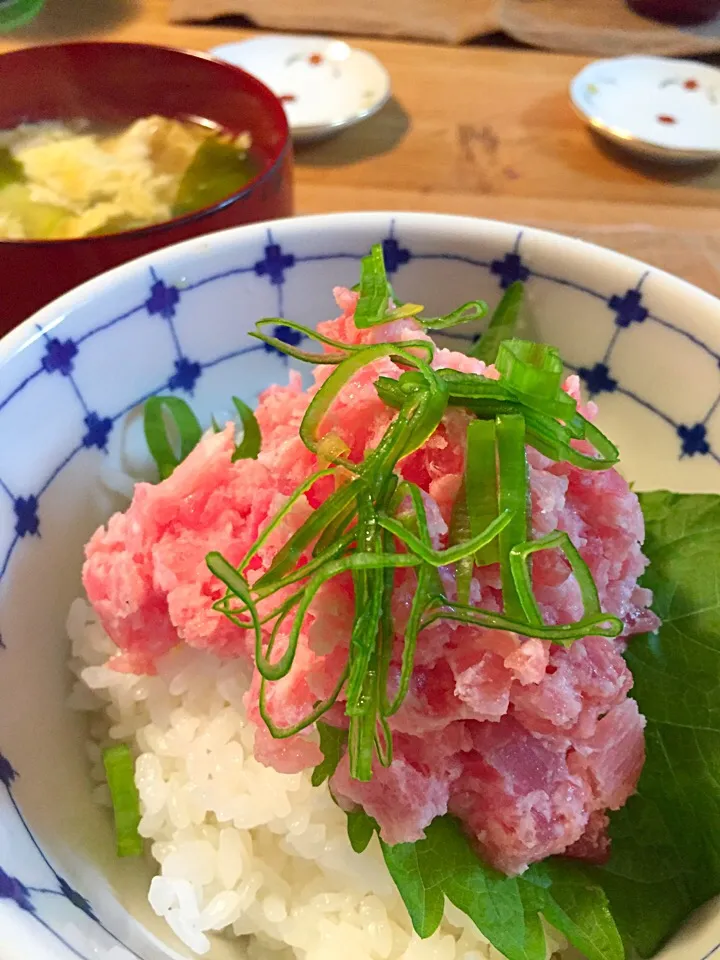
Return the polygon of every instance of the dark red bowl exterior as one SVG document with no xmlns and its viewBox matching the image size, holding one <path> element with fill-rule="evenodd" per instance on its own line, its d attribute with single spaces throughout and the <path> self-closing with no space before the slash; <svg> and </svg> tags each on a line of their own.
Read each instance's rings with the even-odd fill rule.
<svg viewBox="0 0 720 960">
<path fill-rule="evenodd" d="M 142 44 L 118 43 L 75 43 L 24 49 L 0 56 L 0 129 L 12 128 L 22 122 L 80 118 L 120 125 L 153 114 L 179 118 L 193 116 L 208 119 L 233 132 L 250 131 L 253 141 L 253 152 L 263 165 L 260 173 L 244 190 L 215 206 L 165 223 L 114 235 L 73 240 L 37 241 L 0 240 L 0 336 L 56 297 L 97 274 L 156 249 L 206 233 L 246 223 L 292 215 L 292 148 L 285 113 L 279 101 L 262 83 L 240 69 L 200 54 Z"/>
<path fill-rule="evenodd" d="M 663 22 L 681 25 L 694 25 L 702 23 L 714 18 L 720 13 L 720 0 L 628 0 L 629 6 L 640 15 Z"/>
</svg>

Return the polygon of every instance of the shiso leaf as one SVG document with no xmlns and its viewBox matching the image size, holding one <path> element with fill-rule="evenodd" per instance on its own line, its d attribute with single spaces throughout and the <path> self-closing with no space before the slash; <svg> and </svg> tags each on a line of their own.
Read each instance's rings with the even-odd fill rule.
<svg viewBox="0 0 720 960">
<path fill-rule="evenodd" d="M 406 905 L 416 932 L 422 939 L 432 936 L 442 920 L 446 898 L 471 919 L 492 944 L 510 960 L 546 960 L 546 939 L 540 915 L 559 929 L 590 960 L 624 960 L 623 946 L 601 886 L 589 877 L 583 867 L 564 860 L 554 859 L 532 866 L 520 877 L 508 877 L 486 865 L 479 859 L 458 822 L 451 816 L 438 817 L 426 828 L 424 840 L 391 846 L 381 841 L 382 852 L 390 873 Z"/>
<path fill-rule="evenodd" d="M 658 492 L 638 494 L 647 524 L 644 551 L 651 562 L 641 583 L 655 592 L 653 608 L 663 622 L 658 632 L 630 640 L 626 658 L 634 677 L 633 695 L 646 719 L 646 759 L 637 794 L 611 819 L 612 855 L 607 866 L 592 871 L 603 886 L 626 942 L 643 958 L 651 957 L 682 925 L 693 910 L 720 893 L 720 559 L 720 496 Z"/>
<path fill-rule="evenodd" d="M 314 768 L 311 779 L 312 784 L 315 788 L 332 777 L 340 761 L 345 746 L 347 742 L 347 731 L 320 721 L 316 724 L 320 740 L 320 748 L 324 757 L 323 761 Z"/>
<path fill-rule="evenodd" d="M 357 853 L 362 853 L 368 846 L 372 838 L 374 832 L 379 829 L 377 822 L 365 812 L 362 808 L 358 806 L 347 813 L 347 826 L 348 836 L 353 850 Z"/>
</svg>

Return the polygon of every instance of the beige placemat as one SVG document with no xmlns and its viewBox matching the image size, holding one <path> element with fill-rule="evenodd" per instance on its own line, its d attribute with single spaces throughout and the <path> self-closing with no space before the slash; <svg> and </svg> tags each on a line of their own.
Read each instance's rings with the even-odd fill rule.
<svg viewBox="0 0 720 960">
<path fill-rule="evenodd" d="M 242 15 L 248 17 L 256 26 L 274 30 L 300 30 L 318 33 L 344 33 L 371 36 L 406 37 L 450 43 L 459 43 L 480 35 L 498 30 L 497 0 L 395 0 L 389 3 L 384 0 L 268 0 L 170 0 L 170 16 L 172 20 L 205 20 L 228 15 Z"/>
<path fill-rule="evenodd" d="M 639 16 L 631 11 L 623 0 L 501 0 L 498 10 L 499 24 L 504 31 L 523 42 L 560 51 L 582 53 L 598 56 L 616 56 L 629 53 L 644 53 L 670 55 L 686 55 L 706 53 L 720 50 L 720 18 L 702 26 L 682 29 L 664 25 Z"/>
<path fill-rule="evenodd" d="M 170 19 L 175 20 L 210 20 L 220 16 L 241 15 L 249 18 L 255 25 L 266 29 L 359 34 L 369 36 L 407 37 L 451 43 L 461 43 L 500 29 L 523 42 L 552 49 L 600 56 L 636 52 L 688 55 L 720 50 L 720 19 L 702 27 L 681 29 L 664 26 L 640 17 L 630 11 L 623 0 L 395 0 L 391 4 L 384 0 L 205 0 L 170 0 Z"/>
</svg>

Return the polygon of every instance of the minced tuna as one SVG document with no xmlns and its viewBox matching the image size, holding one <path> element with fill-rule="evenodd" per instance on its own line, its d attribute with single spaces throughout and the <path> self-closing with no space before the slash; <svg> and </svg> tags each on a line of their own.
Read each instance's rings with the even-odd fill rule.
<svg viewBox="0 0 720 960">
<path fill-rule="evenodd" d="M 604 611 L 620 616 L 626 628 L 620 638 L 586 637 L 567 648 L 509 633 L 441 621 L 421 632 L 409 697 L 392 721 L 395 760 L 387 770 L 378 766 L 368 784 L 351 779 L 345 757 L 331 780 L 333 793 L 343 805 L 358 803 L 380 824 L 382 838 L 391 844 L 419 839 L 433 818 L 449 812 L 461 819 L 488 861 L 509 874 L 520 872 L 530 863 L 561 852 L 601 862 L 608 854 L 607 811 L 620 808 L 635 789 L 644 758 L 644 720 L 629 695 L 633 680 L 622 656 L 628 636 L 656 626 L 649 592 L 637 585 L 645 566 L 643 518 L 637 498 L 617 471 L 592 472 L 552 461 L 528 448 L 534 536 L 566 530 L 593 574 Z M 272 386 L 261 395 L 256 414 L 264 441 L 258 459 L 231 462 L 235 428 L 207 435 L 168 479 L 156 485 L 138 484 L 130 507 L 96 532 L 88 545 L 83 579 L 89 599 L 121 653 L 112 662 L 117 670 L 151 674 L 156 659 L 180 642 L 227 657 L 251 657 L 250 636 L 211 607 L 225 590 L 206 568 L 205 555 L 212 549 L 236 564 L 297 485 L 318 469 L 317 459 L 302 443 L 297 430 L 316 386 L 304 391 L 299 375 L 292 373 L 287 386 Z M 350 575 L 328 582 L 309 609 L 291 675 L 269 687 L 269 710 L 279 724 L 296 723 L 331 691 L 345 663 L 355 608 Z M 446 546 L 451 512 L 463 476 L 468 413 L 452 407 L 431 440 L 400 464 L 399 471 L 423 490 L 434 546 Z M 323 425 L 342 439 L 356 460 L 381 438 L 394 414 L 378 397 L 374 384 L 378 376 L 399 377 L 400 369 L 387 357 L 362 369 L 336 400 Z M 534 591 L 547 624 L 580 620 L 583 610 L 579 588 L 564 558 L 556 551 L 543 551 L 533 562 Z M 247 698 L 249 715 L 256 721 L 255 755 L 262 763 L 290 773 L 316 765 L 322 758 L 314 733 L 274 741 L 258 715 L 258 675 Z M 352 321 L 357 295 L 340 288 L 335 291 L 342 316 L 319 327 L 328 336 L 352 343 L 415 339 L 424 336 L 411 319 L 359 332 Z M 251 581 L 267 570 L 278 549 L 335 487 L 327 477 L 300 499 L 248 570 Z M 470 601 L 490 610 L 501 610 L 499 569 L 475 568 Z M 415 572 L 403 569 L 396 574 L 392 613 L 398 637 L 402 636 L 415 588 Z M 496 370 L 457 352 L 437 349 L 433 365 L 497 378 Z M 454 593 L 452 569 L 440 570 L 449 597 Z M 328 718 L 339 725 L 346 723 L 340 700 Z M 578 378 L 570 377 L 564 389 L 578 399 Z M 332 369 L 322 365 L 314 371 L 317 385 Z"/>
</svg>

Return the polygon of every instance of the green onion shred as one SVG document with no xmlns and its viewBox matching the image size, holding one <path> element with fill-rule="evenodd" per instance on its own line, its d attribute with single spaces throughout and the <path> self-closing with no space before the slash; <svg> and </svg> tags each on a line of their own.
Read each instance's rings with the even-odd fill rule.
<svg viewBox="0 0 720 960">
<path fill-rule="evenodd" d="M 130 857 L 142 855 L 143 850 L 143 842 L 138 832 L 140 817 L 139 797 L 134 778 L 134 762 L 129 747 L 124 744 L 119 744 L 103 751 L 103 761 L 112 803 L 115 826 L 117 850 L 118 857 Z"/>
<path fill-rule="evenodd" d="M 343 697 L 351 777 L 370 781 L 376 766 L 392 763 L 391 717 L 400 710 L 410 688 L 419 633 L 438 621 L 450 620 L 568 645 L 587 635 L 618 636 L 623 623 L 601 610 L 592 574 L 565 532 L 556 532 L 537 540 L 531 540 L 527 445 L 552 459 L 598 471 L 617 463 L 617 448 L 577 411 L 577 403 L 562 390 L 563 365 L 553 347 L 510 338 L 523 301 L 523 286 L 515 283 L 507 291 L 474 355 L 497 365 L 500 380 L 433 367 L 434 346 L 421 330 L 442 329 L 483 316 L 487 307 L 479 300 L 468 303 L 444 317 L 422 318 L 420 305 L 398 303 L 388 281 L 380 244 L 362 261 L 355 322 L 360 329 L 410 317 L 419 327 L 418 339 L 391 343 L 346 344 L 279 317 L 260 321 L 253 336 L 295 358 L 336 367 L 313 395 L 300 426 L 300 437 L 322 467 L 295 490 L 236 567 L 215 551 L 208 554 L 206 563 L 227 590 L 213 607 L 254 637 L 255 659 L 260 678 L 259 712 L 274 738 L 288 738 L 312 727 Z M 325 584 L 342 575 L 353 578 L 355 611 L 347 658 L 332 693 L 294 724 L 280 725 L 272 716 L 268 687 L 290 675 L 308 613 Z M 401 477 L 401 461 L 425 444 L 439 427 L 449 406 L 461 407 L 469 414 L 465 467 L 445 549 L 433 545 L 422 490 Z M 391 358 L 401 370 L 398 379 L 379 377 L 375 383 L 379 396 L 395 413 L 382 438 L 361 460 L 353 460 L 341 437 L 325 427 L 339 393 L 370 363 Z M 571 624 L 545 624 L 533 590 L 530 561 L 535 553 L 561 549 L 579 586 L 584 604 L 583 619 Z M 298 500 L 331 477 L 335 488 L 278 550 L 268 569 L 251 582 L 246 572 L 255 556 Z M 159 430 L 163 408 L 175 417 L 185 449 L 200 436 L 181 408 L 158 397 L 150 419 L 154 453 L 162 473 L 177 463 L 166 435 Z M 471 597 L 474 570 L 499 563 L 503 602 L 501 613 L 474 606 Z M 410 581 L 412 602 L 404 635 L 397 646 L 390 602 L 398 580 Z M 248 407 L 235 400 L 245 431 L 236 456 L 258 456 L 260 436 Z M 272 336 L 272 326 L 284 324 L 322 347 L 318 353 L 300 350 Z M 439 569 L 455 571 L 455 596 L 445 596 Z"/>
<path fill-rule="evenodd" d="M 157 465 L 161 481 L 167 479 L 178 465 L 187 457 L 201 439 L 202 429 L 193 411 L 185 401 L 175 396 L 154 396 L 147 400 L 144 407 L 144 429 L 147 445 Z M 177 438 L 176 443 L 169 433 L 173 428 Z"/>
<path fill-rule="evenodd" d="M 524 285 L 517 280 L 508 287 L 493 315 L 487 330 L 469 352 L 470 356 L 483 361 L 487 364 L 495 363 L 501 343 L 512 337 L 517 324 L 524 300 Z"/>
</svg>

